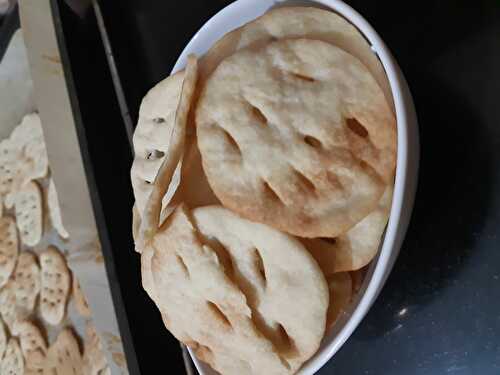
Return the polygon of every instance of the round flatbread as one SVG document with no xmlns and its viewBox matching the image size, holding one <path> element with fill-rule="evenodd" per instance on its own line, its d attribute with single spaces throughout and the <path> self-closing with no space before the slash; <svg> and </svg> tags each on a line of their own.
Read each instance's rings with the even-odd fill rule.
<svg viewBox="0 0 500 375">
<path fill-rule="evenodd" d="M 143 99 L 139 111 L 139 119 L 133 137 L 133 141 L 135 156 L 131 171 L 131 179 L 138 211 L 141 217 L 153 187 L 155 178 L 169 148 L 169 142 L 174 125 L 176 112 L 180 99 L 184 77 L 184 70 L 166 78 L 151 89 Z M 173 184 L 172 190 L 176 189 Z"/>
<path fill-rule="evenodd" d="M 359 60 L 333 45 L 321 41 L 299 39 L 274 42 L 256 50 L 250 49 L 242 50 L 223 61 L 209 78 L 199 100 L 196 113 L 198 143 L 205 173 L 214 192 L 224 205 L 245 217 L 303 237 L 333 237 L 345 232 L 375 208 L 384 190 L 385 184 L 391 181 L 395 166 L 396 144 L 395 120 L 381 90 L 369 72 Z"/>
<path fill-rule="evenodd" d="M 314 260 L 298 241 L 269 227 L 242 219 L 219 205 L 194 209 L 191 218 L 183 206 L 179 206 L 154 237 L 150 248 L 143 253 L 143 273 L 151 273 L 142 279 L 150 295 L 159 307 L 166 325 L 177 338 L 191 347 L 200 358 L 222 373 L 262 373 L 273 374 L 293 372 L 317 350 L 325 329 L 326 312 L 328 305 L 328 289 L 322 273 Z"/>
<path fill-rule="evenodd" d="M 202 81 L 212 73 L 223 59 L 241 49 L 248 47 L 261 46 L 280 39 L 291 39 L 304 38 L 324 41 L 340 48 L 359 59 L 368 69 L 382 89 L 392 109 L 393 100 L 389 82 L 382 64 L 368 42 L 358 29 L 341 16 L 333 11 L 311 7 L 298 7 L 285 6 L 270 10 L 256 19 L 224 35 L 203 57 L 200 64 L 200 73 Z"/>
<path fill-rule="evenodd" d="M 256 325 L 276 346 L 293 368 L 297 368 L 316 351 L 324 332 L 324 314 L 328 301 L 323 275 L 315 261 L 296 240 L 269 227 L 242 219 L 232 212 L 220 206 L 212 206 L 193 209 L 192 216 L 197 228 L 204 238 L 203 240 L 216 251 L 220 259 L 225 259 L 226 269 L 246 296 L 247 302 L 254 313 Z M 286 266 L 282 263 L 286 258 Z"/>
<path fill-rule="evenodd" d="M 314 257 L 320 266 L 324 274 L 328 276 L 337 272 L 349 271 L 361 269 L 365 266 L 375 257 L 379 250 L 381 239 L 388 221 L 392 202 L 392 196 L 393 190 L 392 186 L 387 188 L 376 209 L 363 219 L 347 232 L 334 239 L 323 238 L 305 239 L 300 239 Z"/>
<path fill-rule="evenodd" d="M 185 149 L 188 126 L 188 117 L 191 106 L 193 104 L 198 74 L 197 58 L 193 55 L 189 55 L 186 67 L 179 102 L 175 114 L 175 119 L 170 138 L 168 140 L 169 143 L 167 156 L 163 160 L 152 185 L 152 189 L 149 195 L 143 214 L 139 236 L 139 248 L 143 247 L 144 243 L 151 239 L 158 229 L 162 220 L 162 203 L 168 195 L 168 193 L 173 184 L 173 176 L 182 159 Z"/>
</svg>

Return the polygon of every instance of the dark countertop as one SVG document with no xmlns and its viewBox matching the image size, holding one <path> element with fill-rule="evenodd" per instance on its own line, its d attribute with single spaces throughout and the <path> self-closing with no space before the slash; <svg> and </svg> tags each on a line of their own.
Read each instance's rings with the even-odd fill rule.
<svg viewBox="0 0 500 375">
<path fill-rule="evenodd" d="M 392 50 L 406 76 L 413 94 L 419 120 L 421 148 L 421 159 L 418 188 L 412 220 L 398 260 L 378 300 L 350 340 L 320 373 L 354 374 L 500 374 L 500 237 L 500 99 L 500 8 L 498 2 L 436 1 L 421 5 L 404 2 L 395 7 L 379 3 L 367 7 L 365 1 L 351 2 L 373 24 Z"/>
<path fill-rule="evenodd" d="M 420 126 L 421 156 L 419 183 L 412 220 L 398 260 L 382 293 L 365 319 L 345 345 L 319 373 L 359 375 L 377 374 L 474 374 L 491 375 L 500 373 L 500 201 L 498 192 L 500 188 L 500 4 L 493 0 L 476 1 L 452 0 L 418 2 L 362 1 L 347 1 L 370 21 L 393 52 L 407 79 L 415 101 Z M 186 43 L 204 22 L 230 1 L 216 0 L 174 2 L 145 0 L 141 1 L 124 0 L 118 3 L 100 2 L 131 117 L 135 123 L 141 98 L 152 85 L 167 75 Z M 136 275 L 130 278 L 124 298 L 133 336 L 136 341 L 160 340 L 158 330 L 152 328 L 160 319 L 151 312 L 137 312 L 127 298 L 141 295 L 130 287 L 138 280 Z M 135 345 L 139 364 L 154 360 L 165 363 L 157 348 L 145 350 L 143 345 Z M 128 272 L 117 266 L 117 274 Z"/>
</svg>

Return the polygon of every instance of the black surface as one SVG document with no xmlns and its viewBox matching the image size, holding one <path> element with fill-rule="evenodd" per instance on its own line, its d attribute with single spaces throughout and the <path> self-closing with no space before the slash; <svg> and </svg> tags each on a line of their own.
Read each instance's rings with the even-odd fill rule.
<svg viewBox="0 0 500 375">
<path fill-rule="evenodd" d="M 131 233 L 131 211 L 133 199 L 129 175 L 132 156 L 119 108 L 105 54 L 94 14 L 91 8 L 84 18 L 76 17 L 62 1 L 53 0 L 52 5 L 58 39 L 76 125 L 104 257 L 112 294 L 130 374 L 155 374 L 160 359 L 168 357 L 169 369 L 176 374 L 183 374 L 184 367 L 178 342 L 165 333 L 158 311 L 141 287 L 139 257 L 134 251 Z"/>
<path fill-rule="evenodd" d="M 380 374 L 500 374 L 500 303 L 499 299 L 500 273 L 500 202 L 498 192 L 500 185 L 500 75 L 500 7 L 498 1 L 475 1 L 453 0 L 418 2 L 360 1 L 348 1 L 373 24 L 399 61 L 414 96 L 420 125 L 421 153 L 420 177 L 413 218 L 399 258 L 385 288 L 370 312 L 351 338 L 320 373 L 357 375 Z M 131 114 L 135 122 L 141 98 L 152 85 L 167 75 L 184 46 L 199 27 L 228 1 L 187 1 L 181 2 L 124 0 L 118 3 L 100 2 Z M 158 366 L 165 363 L 166 354 L 153 359 Z M 136 264 L 131 262 L 125 272 L 134 273 Z M 158 332 L 151 330 L 143 334 L 158 338 Z M 122 252 L 131 252 L 131 245 L 124 244 Z M 145 360 L 146 353 L 138 353 L 140 363 Z"/>
<path fill-rule="evenodd" d="M 17 3 L 9 9 L 9 10 L 0 20 L 0 61 L 1 61 L 5 53 L 10 41 L 12 36 L 16 30 L 20 27 L 19 13 Z"/>
</svg>

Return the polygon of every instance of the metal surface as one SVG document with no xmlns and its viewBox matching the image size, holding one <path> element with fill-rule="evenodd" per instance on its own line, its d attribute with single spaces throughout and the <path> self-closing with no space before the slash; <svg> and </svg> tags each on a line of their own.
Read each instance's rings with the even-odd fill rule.
<svg viewBox="0 0 500 375">
<path fill-rule="evenodd" d="M 500 304 L 498 300 L 500 252 L 500 200 L 497 192 L 500 186 L 500 108 L 498 104 L 500 53 L 500 8 L 495 1 L 470 2 L 462 0 L 393 3 L 388 1 L 371 2 L 356 0 L 347 2 L 364 15 L 380 34 L 396 57 L 408 81 L 416 103 L 421 135 L 421 169 L 414 214 L 399 258 L 385 288 L 372 309 L 350 340 L 319 373 L 360 375 L 375 374 L 476 374 L 491 375 L 500 373 Z M 186 43 L 202 24 L 229 1 L 196 1 L 170 2 L 125 0 L 119 3 L 99 2 L 132 121 L 136 121 L 141 98 L 151 86 L 166 76 Z M 166 355 L 153 359 L 158 368 L 166 366 Z M 138 352 L 139 362 L 144 361 L 147 354 Z M 167 335 L 159 322 L 156 329 Z M 133 251 L 131 245 L 121 251 Z"/>
</svg>

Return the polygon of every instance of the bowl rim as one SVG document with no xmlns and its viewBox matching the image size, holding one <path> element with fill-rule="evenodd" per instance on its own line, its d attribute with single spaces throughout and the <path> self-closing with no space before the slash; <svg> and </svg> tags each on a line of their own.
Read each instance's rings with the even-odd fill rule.
<svg viewBox="0 0 500 375">
<path fill-rule="evenodd" d="M 172 70 L 172 74 L 185 66 L 188 54 L 193 53 L 201 56 L 223 35 L 263 14 L 274 6 L 320 6 L 333 10 L 357 28 L 365 37 L 380 60 L 388 78 L 393 99 L 397 123 L 397 157 L 393 199 L 388 223 L 376 258 L 372 261 L 362 287 L 350 306 L 350 310 L 337 323 L 333 331 L 324 336 L 319 350 L 299 369 L 298 374 L 308 375 L 313 374 L 326 364 L 352 334 L 369 310 L 383 287 L 397 257 L 409 223 L 413 206 L 418 176 L 419 148 L 418 126 L 413 101 L 405 79 L 398 65 L 384 42 L 368 21 L 350 6 L 339 0 L 312 0 L 299 3 L 285 0 L 236 0 L 211 17 L 197 32 L 183 50 Z M 188 348 L 194 363 L 200 374 L 207 375 L 215 373 L 209 366 L 198 360 L 192 351 Z"/>
</svg>

